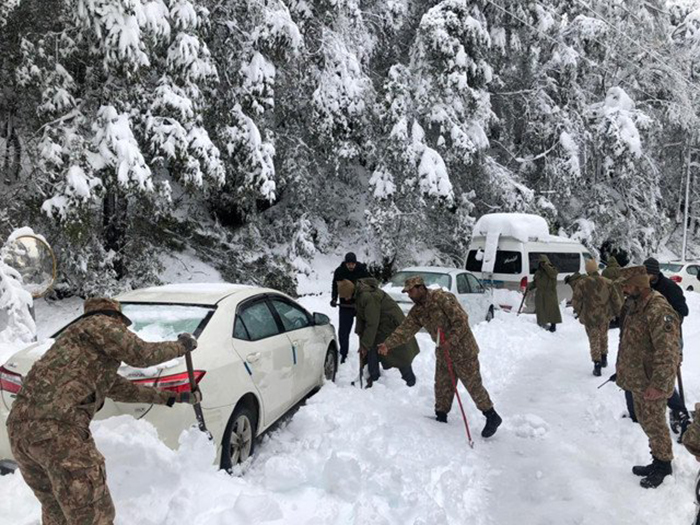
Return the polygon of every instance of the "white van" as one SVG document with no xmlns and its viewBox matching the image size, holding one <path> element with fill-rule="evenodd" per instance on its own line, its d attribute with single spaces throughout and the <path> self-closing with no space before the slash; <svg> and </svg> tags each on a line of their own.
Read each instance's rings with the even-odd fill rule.
<svg viewBox="0 0 700 525">
<path fill-rule="evenodd" d="M 571 301 L 572 289 L 564 283 L 565 277 L 576 272 L 585 273 L 585 261 L 592 258 L 590 252 L 579 242 L 566 238 L 549 234 L 548 226 L 544 218 L 535 215 L 501 213 L 482 216 L 475 225 L 464 269 L 475 274 L 486 286 L 524 292 L 537 268 L 540 255 L 546 255 L 559 272 L 557 288 L 559 300 Z M 525 312 L 534 312 L 534 294 L 529 294 Z"/>
</svg>

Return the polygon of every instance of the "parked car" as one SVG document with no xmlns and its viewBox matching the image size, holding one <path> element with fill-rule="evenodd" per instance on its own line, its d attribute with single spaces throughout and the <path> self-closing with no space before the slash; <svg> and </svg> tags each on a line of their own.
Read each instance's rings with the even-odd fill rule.
<svg viewBox="0 0 700 525">
<path fill-rule="evenodd" d="M 470 325 L 474 325 L 485 320 L 490 321 L 494 316 L 494 308 L 492 292 L 484 286 L 473 274 L 457 268 L 429 267 L 411 267 L 400 270 L 383 289 L 398 303 L 404 313 L 408 313 L 413 305 L 408 295 L 402 292 L 405 280 L 412 276 L 422 276 L 428 288 L 437 287 L 442 288 L 455 294 L 462 306 L 469 315 Z"/>
<path fill-rule="evenodd" d="M 537 269 L 541 255 L 546 255 L 558 270 L 557 289 L 559 300 L 569 302 L 572 297 L 572 289 L 564 283 L 565 277 L 576 272 L 585 273 L 585 261 L 592 258 L 587 248 L 577 241 L 563 237 L 550 235 L 546 221 L 538 216 L 523 214 L 491 214 L 481 217 L 475 226 L 464 268 L 475 275 L 486 286 L 524 292 Z M 493 265 L 491 271 L 483 271 L 483 263 L 489 250 L 493 251 Z M 535 292 L 529 294 L 523 312 L 534 312 L 534 300 Z"/>
<path fill-rule="evenodd" d="M 700 290 L 700 262 L 695 261 L 691 262 L 685 261 L 672 261 L 670 262 L 664 262 L 660 263 L 660 268 L 663 274 L 683 288 L 684 290 L 691 291 Z"/>
<path fill-rule="evenodd" d="M 196 381 L 203 394 L 202 407 L 206 425 L 219 449 L 220 466 L 227 469 L 253 454 L 256 437 L 327 380 L 334 380 L 337 368 L 337 344 L 335 330 L 327 316 L 319 313 L 311 314 L 291 298 L 272 289 L 226 284 L 186 284 L 155 287 L 132 291 L 119 296 L 124 314 L 133 321 L 132 330 L 148 341 L 174 340 L 181 332 L 192 332 L 198 340 L 198 348 L 193 354 Z M 171 408 L 157 405 L 119 403 L 108 398 L 97 416 L 99 420 L 124 413 L 150 421 L 157 429 L 160 437 L 168 446 L 175 447 L 182 431 L 196 424 L 194 412 L 190 405 L 176 405 Z M 21 388 L 22 378 L 51 345 L 51 341 L 32 345 L 12 356 L 0 369 L 0 458 L 12 459 L 4 422 L 14 399 Z M 189 389 L 188 377 L 183 357 L 146 369 L 136 369 L 123 365 L 119 373 L 133 382 L 175 392 Z"/>
</svg>

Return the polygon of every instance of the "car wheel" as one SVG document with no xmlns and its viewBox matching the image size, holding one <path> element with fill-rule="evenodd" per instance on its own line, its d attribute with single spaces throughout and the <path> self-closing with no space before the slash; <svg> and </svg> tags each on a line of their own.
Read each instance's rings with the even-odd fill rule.
<svg viewBox="0 0 700 525">
<path fill-rule="evenodd" d="M 330 345 L 327 352 L 324 362 L 324 378 L 329 381 L 335 382 L 336 375 L 338 366 L 338 353 L 334 346 Z"/>
<path fill-rule="evenodd" d="M 235 465 L 243 462 L 253 455 L 255 447 L 255 430 L 257 427 L 257 413 L 247 405 L 241 403 L 234 411 L 227 425 L 222 442 L 222 449 L 221 468 L 225 470 L 229 470 Z"/>
<path fill-rule="evenodd" d="M 490 306 L 490 307 L 486 316 L 486 321 L 489 322 L 493 320 L 495 315 L 493 306 Z"/>
<path fill-rule="evenodd" d="M 694 290 L 693 286 L 689 286 L 687 289 L 687 291 L 694 291 Z"/>
</svg>

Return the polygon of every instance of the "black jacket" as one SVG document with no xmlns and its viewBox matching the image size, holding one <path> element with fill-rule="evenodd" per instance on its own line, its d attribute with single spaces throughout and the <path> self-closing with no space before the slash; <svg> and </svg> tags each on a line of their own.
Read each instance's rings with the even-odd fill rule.
<svg viewBox="0 0 700 525">
<path fill-rule="evenodd" d="M 651 285 L 653 289 L 662 294 L 673 308 L 679 315 L 682 323 L 684 317 L 688 316 L 689 310 L 682 289 L 673 281 L 660 273 L 656 282 Z"/>
<path fill-rule="evenodd" d="M 335 270 L 332 285 L 332 300 L 337 302 L 338 296 L 338 290 L 337 281 L 348 280 L 355 284 L 358 279 L 370 277 L 365 264 L 357 262 L 354 271 L 349 270 L 344 262 Z M 354 298 L 348 299 L 350 300 L 341 299 L 339 304 L 354 304 Z"/>
</svg>

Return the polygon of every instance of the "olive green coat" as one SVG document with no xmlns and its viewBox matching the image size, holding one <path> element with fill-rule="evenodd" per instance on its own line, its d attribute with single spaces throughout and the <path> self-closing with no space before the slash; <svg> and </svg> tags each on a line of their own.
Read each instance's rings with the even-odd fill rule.
<svg viewBox="0 0 700 525">
<path fill-rule="evenodd" d="M 542 326 L 553 323 L 558 324 L 562 322 L 557 291 L 557 279 L 558 271 L 551 263 L 546 255 L 540 255 L 540 264 L 534 275 L 533 282 L 528 286 L 528 290 L 536 290 L 535 305 L 537 319 L 537 323 Z"/>
<path fill-rule="evenodd" d="M 386 293 L 379 288 L 378 283 L 375 278 L 366 278 L 358 280 L 355 294 L 356 316 L 356 332 L 359 337 L 361 347 L 369 349 L 373 348 L 384 342 L 404 320 L 405 316 L 397 303 Z M 413 336 L 407 343 L 393 349 L 388 355 L 380 357 L 383 368 L 402 367 L 410 365 L 415 357 L 420 351 L 416 340 Z"/>
<path fill-rule="evenodd" d="M 606 268 L 602 271 L 602 276 L 613 281 L 615 281 L 620 278 L 621 274 L 621 268 L 618 262 L 614 256 L 608 257 L 608 259 Z"/>
</svg>

